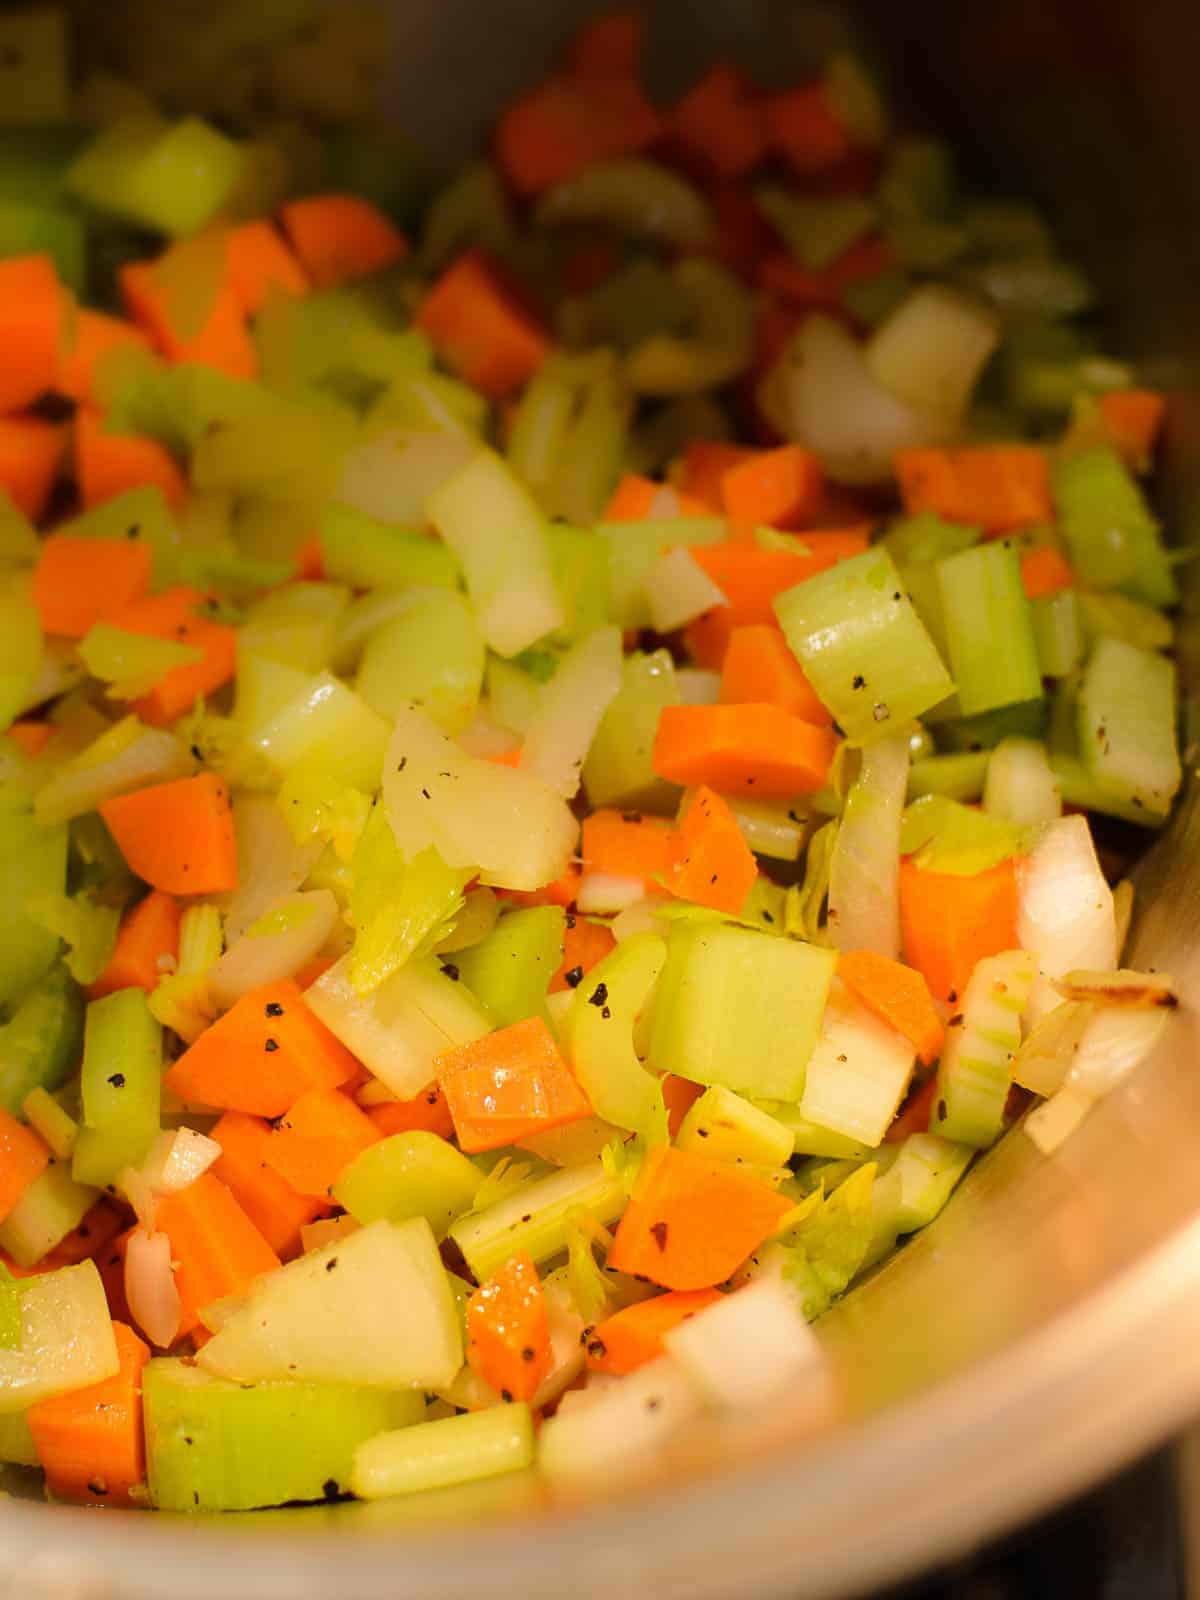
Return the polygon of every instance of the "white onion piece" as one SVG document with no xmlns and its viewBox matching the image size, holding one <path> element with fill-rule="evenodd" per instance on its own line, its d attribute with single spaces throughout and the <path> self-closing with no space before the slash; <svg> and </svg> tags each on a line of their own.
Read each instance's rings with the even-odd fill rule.
<svg viewBox="0 0 1200 1600">
<path fill-rule="evenodd" d="M 622 643 L 620 630 L 614 626 L 598 627 L 578 642 L 563 657 L 552 679 L 543 688 L 535 715 L 526 732 L 518 769 L 539 779 L 567 800 L 579 791 L 583 763 L 605 711 L 619 691 L 622 681 Z"/>
<path fill-rule="evenodd" d="M 243 932 L 219 958 L 208 975 L 209 990 L 219 1009 L 227 1009 L 245 994 L 262 985 L 290 977 L 325 946 L 334 931 L 339 916 L 337 901 L 330 890 L 322 889 L 285 894 L 264 912 L 264 916 L 279 911 L 287 923 L 279 932 L 265 933 Z"/>
<path fill-rule="evenodd" d="M 1099 865 L 1086 818 L 1074 814 L 1049 823 L 1029 856 L 1018 863 L 1018 935 L 1020 946 L 1036 955 L 1040 971 L 1033 984 L 1027 1016 L 1032 1023 L 1037 1021 L 1061 1002 L 1050 981 L 1075 969 L 1108 970 L 1117 966 L 1116 925 L 1113 896 Z"/>
<path fill-rule="evenodd" d="M 1009 737 L 995 747 L 988 762 L 982 806 L 986 812 L 1019 826 L 1039 826 L 1055 820 L 1062 815 L 1061 793 L 1044 745 L 1039 741 Z"/>
<path fill-rule="evenodd" d="M 102 761 L 89 761 L 87 752 L 59 770 L 37 793 L 34 809 L 37 822 L 48 827 L 97 809 L 105 802 L 140 788 L 192 775 L 196 765 L 184 743 L 165 731 L 146 728 L 118 753 Z"/>
<path fill-rule="evenodd" d="M 1065 1082 L 1067 1086 L 1095 1099 L 1107 1093 L 1149 1054 L 1161 1035 L 1171 1013 L 1165 1010 L 1138 1010 L 1120 1006 L 1106 1006 L 1097 1008 L 1076 1048 Z"/>
<path fill-rule="evenodd" d="M 184 1125 L 176 1130 L 165 1130 L 159 1134 L 139 1170 L 142 1177 L 154 1193 L 159 1195 L 175 1193 L 187 1187 L 211 1167 L 222 1155 L 222 1147 L 216 1141 Z"/>
<path fill-rule="evenodd" d="M 624 912 L 645 898 L 645 888 L 642 878 L 596 872 L 586 872 L 582 875 L 577 894 L 576 906 L 581 913 L 601 915 Z"/>
<path fill-rule="evenodd" d="M 229 946 L 281 897 L 298 889 L 322 850 L 319 840 L 297 845 L 273 796 L 242 791 L 233 800 L 233 815 L 238 851 L 239 884 L 225 911 L 225 938 Z"/>
<path fill-rule="evenodd" d="M 695 668 L 676 668 L 675 681 L 681 703 L 687 705 L 706 705 L 718 703 L 720 690 L 721 676 L 718 672 Z"/>
<path fill-rule="evenodd" d="M 1069 1085 L 1060 1089 L 1050 1098 L 1030 1112 L 1023 1125 L 1024 1131 L 1044 1154 L 1051 1154 L 1074 1132 L 1095 1104 L 1094 1098 Z"/>
<path fill-rule="evenodd" d="M 466 432 L 448 429 L 444 431 L 418 431 L 392 430 L 376 434 L 351 450 L 345 460 L 335 499 L 381 521 L 399 526 L 421 526 L 425 521 L 425 502 L 430 495 L 479 452 L 479 441 Z"/>
<path fill-rule="evenodd" d="M 704 1395 L 697 1382 L 672 1358 L 665 1355 L 604 1387 L 590 1383 L 580 1400 L 561 1407 L 542 1429 L 539 1439 L 539 1465 L 543 1475 L 554 1488 L 572 1492 L 624 1479 L 632 1472 L 651 1471 L 656 1459 L 679 1429 L 704 1408 Z"/>
<path fill-rule="evenodd" d="M 178 1335 L 181 1318 L 181 1303 L 172 1268 L 170 1242 L 166 1233 L 150 1232 L 139 1226 L 127 1240 L 124 1274 L 125 1297 L 132 1317 L 152 1344 L 159 1349 L 168 1349 Z"/>
<path fill-rule="evenodd" d="M 828 923 L 832 943 L 840 952 L 866 948 L 895 960 L 900 954 L 899 887 L 900 833 L 910 766 L 909 735 L 905 733 L 881 740 L 863 750 L 861 772 L 849 791 L 831 860 Z"/>
<path fill-rule="evenodd" d="M 726 595 L 700 566 L 686 547 L 677 547 L 661 556 L 643 580 L 643 588 L 649 604 L 652 625 L 657 632 L 666 634 L 682 627 L 715 608 L 729 605 Z"/>
<path fill-rule="evenodd" d="M 140 1168 L 126 1167 L 121 1172 L 117 1181 L 117 1187 L 135 1213 L 142 1228 L 152 1232 L 156 1226 L 157 1212 L 157 1194 Z"/>
<path fill-rule="evenodd" d="M 832 1388 L 828 1366 L 820 1343 L 797 1307 L 794 1295 L 781 1283 L 763 1278 L 715 1302 L 673 1328 L 664 1338 L 665 1348 L 703 1390 L 712 1403 L 730 1411 L 759 1407 L 788 1391 L 790 1401 L 802 1394 L 811 1399 L 814 1414 L 824 1417 L 832 1408 Z"/>
<path fill-rule="evenodd" d="M 619 943 L 645 932 L 661 933 L 660 913 L 663 906 L 669 902 L 664 897 L 646 896 L 627 906 L 615 916 L 610 926 L 615 939 Z"/>
<path fill-rule="evenodd" d="M 909 406 L 955 425 L 961 420 L 982 371 L 1000 339 L 1000 319 L 992 306 L 945 284 L 926 283 L 913 290 L 877 327 L 865 347 L 865 362 L 876 380 Z"/>
</svg>

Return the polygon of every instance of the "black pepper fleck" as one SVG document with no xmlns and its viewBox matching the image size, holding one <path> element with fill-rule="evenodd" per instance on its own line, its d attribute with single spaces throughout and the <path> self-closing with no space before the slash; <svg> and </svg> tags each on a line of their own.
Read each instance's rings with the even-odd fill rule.
<svg viewBox="0 0 1200 1600">
<path fill-rule="evenodd" d="M 284 1015 L 284 1008 L 279 1002 L 268 1002 L 264 1009 L 264 1014 L 270 1018 L 276 1018 Z"/>
<path fill-rule="evenodd" d="M 456 982 L 460 980 L 460 969 L 454 962 L 444 962 L 441 967 L 441 971 L 450 979 Z"/>
<path fill-rule="evenodd" d="M 608 994 L 607 985 L 603 982 L 599 982 L 589 998 L 588 1003 L 599 1008 L 605 1007 L 608 1000 Z"/>
<path fill-rule="evenodd" d="M 265 1042 L 264 1049 L 267 1053 L 275 1053 L 279 1048 L 278 1041 L 272 1037 L 268 1037 Z"/>
<path fill-rule="evenodd" d="M 650 1232 L 660 1252 L 665 1252 L 668 1240 L 669 1227 L 666 1221 L 660 1221 L 651 1225 Z"/>
<path fill-rule="evenodd" d="M 119 1071 L 107 1077 L 107 1082 L 116 1089 L 120 1089 L 124 1087 L 126 1082 L 125 1075 Z"/>
<path fill-rule="evenodd" d="M 582 965 L 577 965 L 565 971 L 564 980 L 568 987 L 572 989 L 576 988 L 581 982 L 584 975 Z"/>
</svg>

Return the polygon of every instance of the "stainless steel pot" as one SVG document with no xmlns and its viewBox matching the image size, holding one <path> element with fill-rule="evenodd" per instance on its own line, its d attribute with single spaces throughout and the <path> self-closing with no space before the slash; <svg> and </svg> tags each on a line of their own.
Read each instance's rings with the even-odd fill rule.
<svg viewBox="0 0 1200 1600">
<path fill-rule="evenodd" d="M 978 1166 L 944 1216 L 821 1324 L 845 1383 L 846 1423 L 817 1437 L 786 1407 L 750 1426 L 690 1438 L 667 1478 L 588 1508 L 548 1510 L 524 1483 L 410 1505 L 351 1506 L 205 1521 L 63 1510 L 14 1500 L 0 1503 L 0 1594 L 118 1600 L 331 1596 L 343 1600 L 448 1600 L 499 1588 L 524 1600 L 627 1594 L 700 1597 L 849 1595 L 947 1559 L 1093 1482 L 1186 1423 L 1200 1406 L 1200 1035 L 1195 1011 L 1185 1007 L 1162 1049 L 1050 1160 L 1015 1133 Z M 1172 396 L 1166 495 L 1176 538 L 1194 538 L 1200 521 L 1200 301 L 1200 194 L 1192 174 L 1200 121 L 1200 12 L 1186 0 L 1009 0 L 1005 3 L 864 3 L 901 91 L 1021 189 L 1037 190 L 1110 299 L 1122 347 Z M 389 97 L 397 118 L 451 156 L 467 147 L 501 99 L 542 69 L 587 5 L 510 0 L 401 0 Z M 739 49 L 785 80 L 815 9 L 791 0 L 663 1 L 655 64 L 678 85 L 715 49 Z M 1188 804 L 1144 865 L 1133 961 L 1173 971 L 1194 1003 L 1200 1000 L 1200 814 L 1194 785 Z M 1194 692 L 1199 635 L 1195 584 L 1182 649 Z"/>
</svg>

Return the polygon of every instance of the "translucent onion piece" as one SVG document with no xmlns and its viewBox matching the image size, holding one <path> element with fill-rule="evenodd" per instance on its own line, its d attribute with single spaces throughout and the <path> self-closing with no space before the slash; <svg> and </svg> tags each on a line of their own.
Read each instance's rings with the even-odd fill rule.
<svg viewBox="0 0 1200 1600">
<path fill-rule="evenodd" d="M 172 1268 L 170 1240 L 164 1232 L 148 1232 L 143 1226 L 133 1231 L 127 1242 L 124 1277 L 125 1296 L 133 1319 L 153 1345 L 161 1349 L 169 1348 L 177 1336 L 181 1319 L 181 1303 Z"/>
</svg>

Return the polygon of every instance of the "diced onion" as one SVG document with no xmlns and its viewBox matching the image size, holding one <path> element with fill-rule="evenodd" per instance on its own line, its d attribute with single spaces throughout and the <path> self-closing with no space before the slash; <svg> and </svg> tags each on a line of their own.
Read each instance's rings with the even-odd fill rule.
<svg viewBox="0 0 1200 1600">
<path fill-rule="evenodd" d="M 1052 1154 L 1080 1124 L 1095 1104 L 1094 1098 L 1071 1086 L 1065 1086 L 1030 1113 L 1024 1124 L 1024 1131 L 1044 1154 Z"/>
<path fill-rule="evenodd" d="M 1067 1086 L 1096 1098 L 1107 1093 L 1150 1053 L 1166 1025 L 1171 1012 L 1162 1010 L 1136 1010 L 1123 1007 L 1106 1006 L 1097 1009 L 1078 1044 L 1065 1081 Z"/>
<path fill-rule="evenodd" d="M 681 703 L 688 705 L 703 705 L 716 704 L 719 698 L 721 677 L 718 672 L 695 668 L 676 668 L 675 681 Z"/>
<path fill-rule="evenodd" d="M 222 1153 L 222 1147 L 216 1141 L 188 1127 L 160 1132 L 139 1171 L 142 1177 L 155 1194 L 170 1194 L 186 1188 L 212 1166 Z"/>
<path fill-rule="evenodd" d="M 1032 989 L 1028 1016 L 1036 1022 L 1060 1002 L 1050 980 L 1077 968 L 1108 970 L 1116 966 L 1116 930 L 1113 896 L 1098 863 L 1089 825 L 1083 816 L 1073 814 L 1050 823 L 1029 855 L 1018 863 L 1018 935 L 1021 947 L 1034 953 L 1041 969 Z"/>
<path fill-rule="evenodd" d="M 795 1296 L 780 1282 L 762 1278 L 713 1303 L 675 1327 L 663 1338 L 667 1350 L 704 1391 L 711 1402 L 729 1411 L 759 1407 L 788 1391 L 791 1398 L 802 1392 L 810 1395 L 815 1415 L 824 1416 L 832 1409 L 832 1389 L 828 1367 L 818 1339 L 797 1308 Z"/>
<path fill-rule="evenodd" d="M 319 842 L 296 843 L 273 796 L 241 791 L 233 801 L 233 816 L 238 849 L 239 882 L 225 913 L 225 939 L 230 946 L 281 897 L 298 889 L 322 850 Z"/>
<path fill-rule="evenodd" d="M 94 746 L 62 768 L 39 790 L 35 802 L 35 816 L 40 825 L 50 826 L 96 810 L 107 801 L 140 788 L 189 776 L 194 770 L 194 760 L 181 741 L 163 730 L 130 728 L 132 736 L 122 743 L 121 723 L 96 743 L 111 739 L 118 747 L 110 757 Z"/>
<path fill-rule="evenodd" d="M 338 920 L 338 904 L 331 891 L 323 889 L 284 895 L 263 913 L 263 921 L 278 912 L 281 925 L 278 932 L 255 932 L 256 923 L 240 935 L 217 961 L 208 975 L 209 990 L 218 1007 L 226 1010 L 247 992 L 264 984 L 291 976 L 322 949 L 329 939 Z"/>
<path fill-rule="evenodd" d="M 656 631 L 665 634 L 682 627 L 716 607 L 728 605 L 727 597 L 699 565 L 685 546 L 666 552 L 646 576 L 643 587 L 649 604 L 652 624 Z"/>
<path fill-rule="evenodd" d="M 899 842 L 910 764 L 908 733 L 901 733 L 872 744 L 863 751 L 861 772 L 848 793 L 830 864 L 828 925 L 833 944 L 841 951 L 868 949 L 895 960 L 900 954 L 899 899 Z"/>
<path fill-rule="evenodd" d="M 392 431 L 369 438 L 350 452 L 345 460 L 336 499 L 353 508 L 388 524 L 411 527 L 423 525 L 425 500 L 477 453 L 479 442 L 463 430 L 417 432 Z"/>
<path fill-rule="evenodd" d="M 151 1343 L 158 1348 L 168 1349 L 178 1335 L 181 1318 L 181 1304 L 172 1266 L 170 1240 L 164 1232 L 148 1232 L 144 1227 L 138 1227 L 127 1239 L 123 1288 L 131 1315 Z"/>
<path fill-rule="evenodd" d="M 624 912 L 644 899 L 645 893 L 643 879 L 600 872 L 586 872 L 581 879 L 577 895 L 577 908 L 581 913 L 602 915 Z"/>
<path fill-rule="evenodd" d="M 616 627 L 598 627 L 572 647 L 541 694 L 536 713 L 527 730 L 520 760 L 520 770 L 534 776 L 568 800 L 579 791 L 583 763 L 605 710 L 616 696 L 622 681 L 621 633 Z"/>
</svg>

